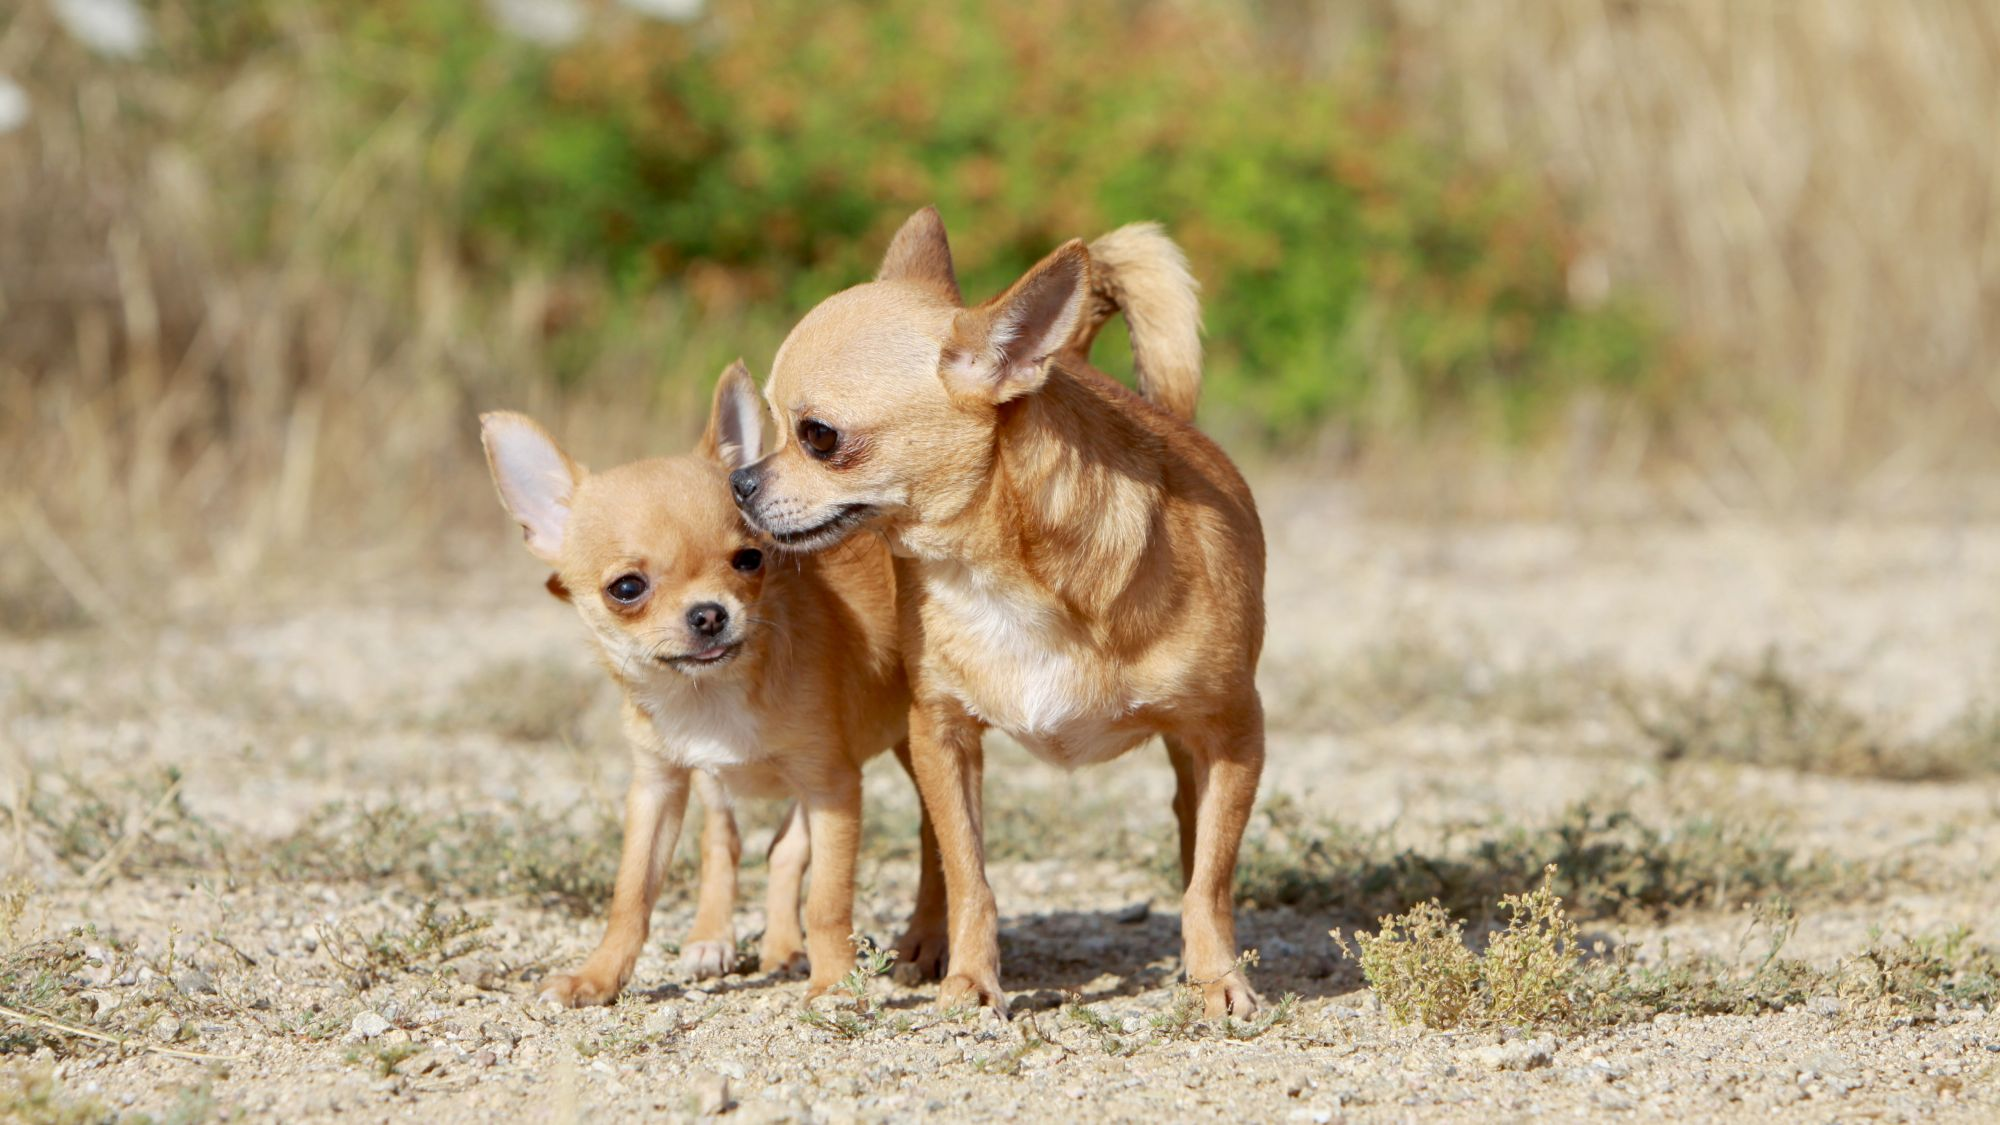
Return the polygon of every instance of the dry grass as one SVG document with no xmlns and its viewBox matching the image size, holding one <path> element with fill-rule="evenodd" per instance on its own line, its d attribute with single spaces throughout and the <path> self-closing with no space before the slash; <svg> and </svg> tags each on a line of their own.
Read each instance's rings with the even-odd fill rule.
<svg viewBox="0 0 2000 1125">
<path fill-rule="evenodd" d="M 2000 103 L 2000 10 L 1982 0 L 1940 0 L 1919 4 L 1741 4 L 1723 0 L 1669 0 L 1611 5 L 1583 0 L 1465 5 L 1434 0 L 1384 0 L 1377 4 L 1328 10 L 1315 36 L 1298 37 L 1332 58 L 1362 42 L 1357 23 L 1381 33 L 1398 58 L 1400 86 L 1413 111 L 1491 154 L 1537 153 L 1545 173 L 1580 200 L 1586 245 L 1571 272 L 1571 293 L 1582 301 L 1630 286 L 1663 300 L 1722 375 L 1675 433 L 1682 470 L 1668 487 L 1695 512 L 1814 501 L 1836 482 L 1853 496 L 1907 512 L 1920 494 L 1913 486 L 1974 465 L 1989 473 L 2000 427 L 2000 191 L 2000 139 L 1987 108 Z M 1544 458 L 1559 473 L 1606 472 L 1648 456 L 1614 411 L 1583 411 L 1568 447 Z"/>
<path fill-rule="evenodd" d="M 1578 944 L 1578 930 L 1553 891 L 1553 867 L 1539 888 L 1500 902 L 1511 919 L 1476 953 L 1466 943 L 1462 924 L 1434 900 L 1380 920 L 1378 932 L 1356 934 L 1351 945 L 1337 929 L 1333 937 L 1344 953 L 1359 962 L 1365 978 L 1392 1020 L 1437 1029 L 1558 1027 L 1580 1029 L 1646 1021 L 1661 1015 L 1756 1015 L 1821 999 L 1830 1015 L 1850 1012 L 1878 1019 L 1932 1015 L 1939 1009 L 1974 1009 L 2000 1001 L 2000 951 L 1977 944 L 1965 930 L 1892 939 L 1879 936 L 1866 948 L 1827 967 L 1783 956 L 1798 924 L 1787 902 L 1778 899 L 1757 908 L 1730 955 L 1671 956 L 1642 964 L 1627 947 L 1608 954 L 1600 942 L 1590 960 Z"/>
<path fill-rule="evenodd" d="M 1753 660 L 1723 658 L 1701 669 L 1690 683 L 1621 673 L 1607 660 L 1518 665 L 1500 663 L 1474 645 L 1451 647 L 1422 632 L 1403 634 L 1339 662 L 1305 663 L 1273 669 L 1265 673 L 1268 720 L 1275 729 L 1363 734 L 1407 723 L 1476 725 L 1501 731 L 1514 740 L 1590 745 L 1607 753 L 1640 755 L 1668 766 L 1684 762 L 1729 763 L 1834 776 L 1902 781 L 1949 781 L 2000 775 L 2000 710 L 1977 703 L 1941 722 L 1919 728 L 1892 713 L 1863 711 L 1846 701 L 1839 681 L 1804 672 L 1774 648 Z"/>
<path fill-rule="evenodd" d="M 1510 916 L 1505 928 L 1491 936 L 1483 953 L 1475 954 L 1465 945 L 1462 927 L 1435 900 L 1417 905 L 1405 914 L 1384 916 L 1377 934 L 1357 934 L 1351 947 L 1338 929 L 1332 935 L 1344 953 L 1360 962 L 1364 975 L 1393 1020 L 1440 1029 L 1461 1027 L 1530 1027 L 1569 1019 L 1580 954 L 1575 923 L 1569 919 L 1553 889 L 1557 869 L 1552 864 L 1535 890 L 1501 899 L 1499 908 Z"/>
<path fill-rule="evenodd" d="M 1419 846 L 1399 844 L 1389 832 L 1357 833 L 1343 825 L 1310 816 L 1288 799 L 1267 797 L 1245 842 L 1237 873 L 1237 897 L 1254 906 L 1337 910 L 1360 919 L 1394 913 L 1433 899 L 1452 915 L 1485 919 L 1502 897 L 1529 892 L 1551 865 L 1557 869 L 1555 890 L 1579 916 L 1590 918 L 1657 917 L 1677 910 L 1725 907 L 1756 901 L 1772 893 L 1803 894 L 1837 887 L 1851 892 L 1855 885 L 1837 863 L 1801 856 L 1768 827 L 1754 827 L 1747 819 L 1694 817 L 1661 826 L 1626 808 L 1575 807 L 1547 824 L 1494 823 L 1459 827 Z"/>
<path fill-rule="evenodd" d="M 1982 707 L 1970 709 L 1931 731 L 1917 735 L 1849 706 L 1834 692 L 1815 685 L 1789 668 L 1775 652 L 1754 663 L 1723 662 L 1708 669 L 1692 688 L 1621 686 L 1613 695 L 1660 761 L 1710 760 L 1849 777 L 1868 777 L 1904 781 L 1949 781 L 2000 774 L 2000 715 Z"/>
<path fill-rule="evenodd" d="M 41 107 L 33 125 L 0 141 L 0 291 L 0 520 L 14 549 L 0 552 L 0 628 L 17 630 L 158 616 L 188 605 L 281 594 L 296 575 L 373 582 L 447 526 L 501 527 L 489 508 L 470 427 L 474 410 L 499 403 L 533 410 L 607 459 L 680 444 L 696 428 L 702 378 L 738 352 L 767 352 L 783 326 L 756 310 L 717 314 L 671 292 L 646 303 L 624 345 L 571 387 L 552 379 L 547 324 L 604 299 L 605 278 L 555 275 L 529 261 L 471 268 L 453 253 L 437 187 L 472 157 L 414 107 L 357 128 L 361 106 L 291 103 L 301 74 L 327 85 L 331 46 L 302 8 L 284 30 L 294 48 L 225 73 L 183 75 L 96 63 L 57 29 L 46 4 L 29 2 L 0 22 L 0 64 Z M 1578 199 L 1585 230 L 1570 285 L 1578 303 L 1630 288 L 1657 296 L 1720 376 L 1660 442 L 1644 411 L 1591 399 L 1543 446 L 1496 458 L 1489 437 L 1441 430 L 1413 448 L 1382 448 L 1384 488 L 1445 506 L 1566 508 L 1584 494 L 1621 489 L 1695 513 L 1811 501 L 1832 491 L 1905 512 L 1922 482 L 1991 467 L 2000 425 L 2000 220 L 2000 145 L 1982 108 L 2000 102 L 2000 17 L 1979 0 L 1903 5 L 1743 6 L 1708 0 L 1606 6 L 1594 0 L 1462 6 L 1429 0 L 1377 0 L 1272 21 L 1270 49 L 1300 49 L 1331 73 L 1349 50 L 1387 49 L 1412 121 L 1463 132 L 1482 152 L 1531 157 Z M 255 184 L 270 210 L 256 254 L 233 245 L 230 184 Z M 157 6 L 161 51 L 172 53 L 188 27 L 175 2 Z"/>
</svg>

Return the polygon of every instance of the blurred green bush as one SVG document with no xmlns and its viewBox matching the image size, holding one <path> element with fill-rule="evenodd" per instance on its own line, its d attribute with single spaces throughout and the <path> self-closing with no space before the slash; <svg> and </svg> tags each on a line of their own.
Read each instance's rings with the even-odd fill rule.
<svg viewBox="0 0 2000 1125">
<path fill-rule="evenodd" d="M 419 188 L 464 262 L 492 271 L 530 263 L 609 278 L 609 296 L 550 320 L 557 375 L 578 379 L 659 287 L 680 287 L 704 316 L 780 315 L 741 348 L 760 365 L 783 324 L 832 290 L 868 277 L 888 236 L 912 208 L 936 202 L 948 220 L 968 297 L 992 293 L 1060 241 L 1138 219 L 1161 219 L 1188 250 L 1206 291 L 1210 422 L 1286 439 L 1334 422 L 1364 430 L 1472 410 L 1515 438 L 1529 435 L 1552 402 L 1583 386 L 1641 386 L 1666 369 L 1662 336 L 1639 310 L 1618 301 L 1580 308 L 1567 291 L 1573 241 L 1561 203 L 1521 169 L 1483 167 L 1413 126 L 1386 92 L 1387 47 L 1361 51 L 1340 74 L 1319 73 L 1283 43 L 1284 23 L 1219 5 L 1033 0 L 1001 6 L 958 0 L 888 0 L 859 4 L 726 0 L 684 25 L 602 7 L 581 41 L 550 49 L 511 38 L 470 0 L 367 0 L 303 7 L 295 0 L 188 6 L 212 63 L 299 41 L 302 20 L 320 44 L 300 77 L 347 108 L 331 121 L 358 151 L 385 119 L 414 115 L 433 138 Z M 1126 361 L 1101 345 L 1099 359 L 1115 371 Z"/>
</svg>

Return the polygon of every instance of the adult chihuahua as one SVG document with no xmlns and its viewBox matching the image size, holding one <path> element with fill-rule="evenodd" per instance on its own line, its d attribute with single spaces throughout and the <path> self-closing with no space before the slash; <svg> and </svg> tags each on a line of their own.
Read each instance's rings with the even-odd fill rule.
<svg viewBox="0 0 2000 1125">
<path fill-rule="evenodd" d="M 683 965 L 696 975 L 718 975 L 732 967 L 735 949 L 731 925 L 739 844 L 728 802 L 732 794 L 792 793 L 797 799 L 772 847 L 767 926 L 759 953 L 763 968 L 781 971 L 809 961 L 808 999 L 827 991 L 851 965 L 852 903 L 864 760 L 893 745 L 908 766 L 904 735 L 909 698 L 898 647 L 893 565 L 883 545 L 864 540 L 811 559 L 771 560 L 730 502 L 726 474 L 759 456 L 762 417 L 749 373 L 738 363 L 723 374 L 697 455 L 644 460 L 592 475 L 568 457 L 539 425 L 520 413 L 483 414 L 483 440 L 500 499 L 524 531 L 529 552 L 555 568 L 548 588 L 571 602 L 589 629 L 604 668 L 620 687 L 633 763 L 622 852 L 606 935 L 580 969 L 548 978 L 541 994 L 567 1007 L 610 1002 L 628 982 L 649 930 L 650 916 L 681 829 L 691 780 L 702 789 L 705 819 L 698 914 L 683 951 Z M 934 856 L 924 862 L 919 907 L 938 918 L 913 922 L 912 931 L 935 932 L 944 912 Z M 809 859 L 814 870 L 800 934 L 798 892 Z"/>
<path fill-rule="evenodd" d="M 1070 767 L 1107 760 L 1161 734 L 1176 772 L 1186 974 L 1204 989 L 1207 1014 L 1249 1016 L 1259 1003 L 1237 962 L 1231 889 L 1240 840 L 1254 801 L 1264 756 L 1262 709 L 1253 677 L 1264 634 L 1262 530 L 1248 486 L 1220 449 L 1191 425 L 1200 382 L 1199 310 L 1181 251 L 1150 223 L 1063 245 L 991 301 L 963 306 L 942 221 L 928 208 L 904 223 L 875 280 L 825 299 L 798 324 L 779 350 L 765 393 L 783 439 L 774 452 L 731 474 L 731 489 L 748 520 L 790 550 L 831 549 L 861 527 L 880 531 L 898 557 L 901 639 L 914 697 L 909 730 L 917 780 L 943 856 L 949 932 L 920 932 L 904 946 L 917 965 L 931 969 L 949 949 L 940 1005 L 982 1002 L 1006 1010 L 999 977 L 996 905 L 984 871 L 981 731 L 996 726 L 1048 761 Z M 1127 316 L 1142 397 L 1102 374 L 1086 358 L 1098 327 L 1121 308 Z"/>
</svg>

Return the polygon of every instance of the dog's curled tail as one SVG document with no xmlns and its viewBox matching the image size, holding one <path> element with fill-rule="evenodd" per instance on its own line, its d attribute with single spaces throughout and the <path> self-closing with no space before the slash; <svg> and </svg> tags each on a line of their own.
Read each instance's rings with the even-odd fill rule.
<svg viewBox="0 0 2000 1125">
<path fill-rule="evenodd" d="M 1121 227 L 1089 243 L 1091 296 L 1086 311 L 1071 340 L 1071 348 L 1086 358 L 1098 332 L 1109 317 L 1122 310 L 1126 316 L 1140 392 L 1148 399 L 1179 418 L 1191 421 L 1195 414 L 1202 376 L 1198 287 L 1182 251 L 1156 222 L 1139 222 Z"/>
</svg>

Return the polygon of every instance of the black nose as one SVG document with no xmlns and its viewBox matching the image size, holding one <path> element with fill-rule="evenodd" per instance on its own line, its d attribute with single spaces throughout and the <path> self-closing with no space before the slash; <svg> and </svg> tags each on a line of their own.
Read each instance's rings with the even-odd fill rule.
<svg viewBox="0 0 2000 1125">
<path fill-rule="evenodd" d="M 686 617 L 689 627 L 699 634 L 710 637 L 716 636 L 724 629 L 728 622 L 728 612 L 718 603 L 709 602 L 697 604 L 688 610 Z"/>
<path fill-rule="evenodd" d="M 736 502 L 740 506 L 748 502 L 757 492 L 761 484 L 761 477 L 753 465 L 735 470 L 729 477 L 730 488 Z"/>
</svg>

